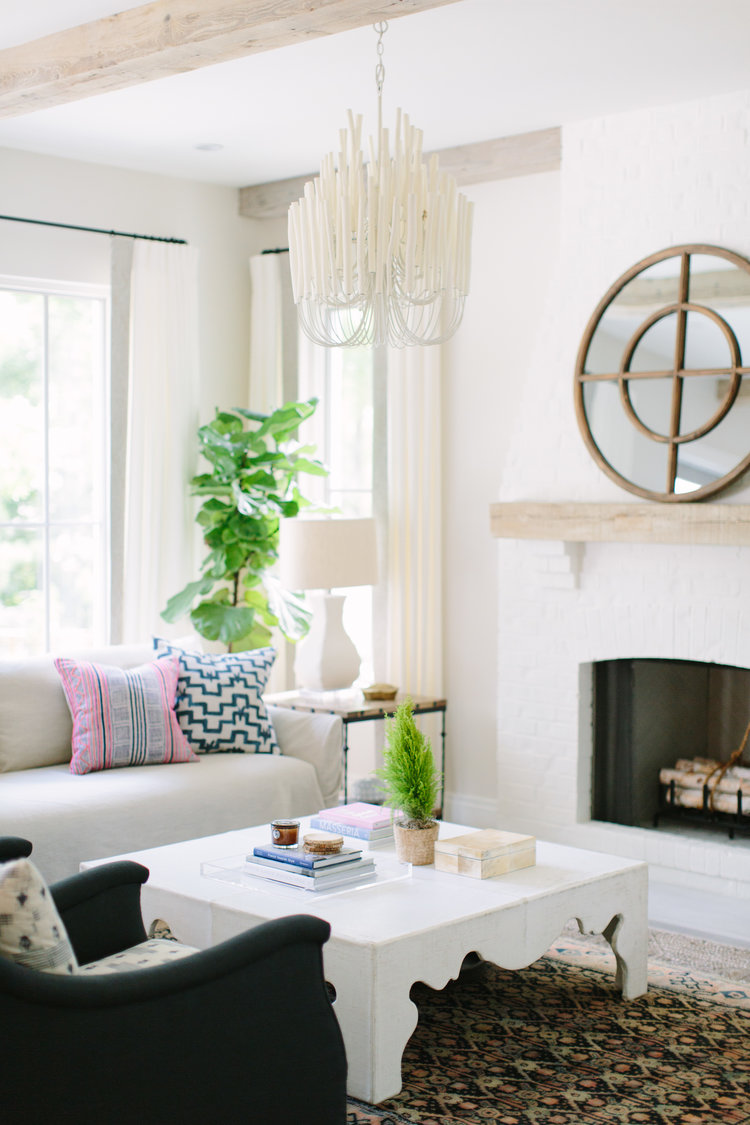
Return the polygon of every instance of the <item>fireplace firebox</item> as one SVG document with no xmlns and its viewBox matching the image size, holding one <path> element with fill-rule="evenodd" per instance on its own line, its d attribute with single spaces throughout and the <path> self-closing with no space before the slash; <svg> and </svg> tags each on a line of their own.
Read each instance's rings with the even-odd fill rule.
<svg viewBox="0 0 750 1125">
<path fill-rule="evenodd" d="M 710 830 L 723 829 L 723 822 L 735 821 L 750 829 L 750 816 L 700 815 L 701 809 L 678 810 L 662 785 L 660 803 L 660 770 L 673 768 L 682 759 L 710 759 L 725 763 L 740 745 L 750 719 L 750 669 L 695 661 L 634 658 L 595 662 L 592 671 L 592 818 L 598 820 L 638 827 L 656 827 L 665 816 L 683 818 Z"/>
</svg>

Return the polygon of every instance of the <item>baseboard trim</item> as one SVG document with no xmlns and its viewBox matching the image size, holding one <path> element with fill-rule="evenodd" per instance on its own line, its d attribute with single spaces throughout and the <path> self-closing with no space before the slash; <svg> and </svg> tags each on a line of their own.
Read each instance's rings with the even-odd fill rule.
<svg viewBox="0 0 750 1125">
<path fill-rule="evenodd" d="M 472 795 L 453 793 L 448 792 L 445 796 L 445 806 L 443 814 L 444 819 L 455 823 L 468 825 L 479 828 L 497 827 L 497 805 L 496 800 Z"/>
</svg>

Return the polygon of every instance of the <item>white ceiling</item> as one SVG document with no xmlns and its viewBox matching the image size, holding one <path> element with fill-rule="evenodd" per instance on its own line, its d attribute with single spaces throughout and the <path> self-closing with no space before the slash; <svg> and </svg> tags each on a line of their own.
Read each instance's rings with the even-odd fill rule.
<svg viewBox="0 0 750 1125">
<path fill-rule="evenodd" d="M 462 0 L 444 7 L 392 21 L 385 39 L 384 123 L 389 124 L 399 104 L 424 132 L 425 149 L 436 149 L 533 130 L 596 116 L 750 88 L 750 0 Z M 0 122 L 0 147 L 20 149 L 232 186 L 260 183 L 317 170 L 321 154 L 335 147 L 348 107 L 365 114 L 366 131 L 371 131 L 375 110 L 375 33 L 368 27 L 172 77 Z M 0 0 L 0 49 L 139 5 L 131 0 L 40 0 L 22 5 L 13 0 Z M 223 145 L 217 152 L 196 149 L 200 144 Z"/>
</svg>

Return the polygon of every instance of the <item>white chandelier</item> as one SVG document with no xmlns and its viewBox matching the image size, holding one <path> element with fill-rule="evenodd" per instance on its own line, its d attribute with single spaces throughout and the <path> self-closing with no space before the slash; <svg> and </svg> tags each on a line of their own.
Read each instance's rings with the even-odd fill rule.
<svg viewBox="0 0 750 1125">
<path fill-rule="evenodd" d="M 376 80 L 378 98 L 377 152 L 370 137 L 368 164 L 361 149 L 362 116 L 348 111 L 348 129 L 341 129 L 338 164 L 332 152 L 322 159 L 320 175 L 305 185 L 304 196 L 289 207 L 289 247 L 293 294 L 302 330 L 314 343 L 328 347 L 387 344 L 393 346 L 437 344 L 453 335 L 461 321 L 469 284 L 471 235 L 473 206 L 458 189 L 454 176 L 438 171 L 438 157 L 433 153 L 427 166 L 422 159 L 422 131 L 411 125 L 408 116 L 397 109 L 392 156 L 388 129 L 382 128 L 383 38 L 388 23 L 374 24 L 378 34 Z"/>
</svg>

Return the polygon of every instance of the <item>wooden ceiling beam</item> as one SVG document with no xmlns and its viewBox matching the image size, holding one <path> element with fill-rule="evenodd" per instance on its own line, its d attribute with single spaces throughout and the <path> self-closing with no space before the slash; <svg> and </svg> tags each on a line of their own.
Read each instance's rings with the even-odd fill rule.
<svg viewBox="0 0 750 1125">
<path fill-rule="evenodd" d="M 561 161 L 561 131 L 559 127 L 546 129 L 442 150 L 438 152 L 441 171 L 452 172 L 460 186 L 559 169 Z M 267 219 L 283 217 L 287 212 L 290 204 L 302 196 L 305 183 L 314 178 L 317 172 L 278 181 L 240 188 L 239 215 L 253 219 Z"/>
<path fill-rule="evenodd" d="M 21 115 L 265 51 L 450 4 L 458 0 L 250 0 L 246 0 L 180 0 L 159 0 L 15 47 L 0 49 L 0 118 Z"/>
</svg>

